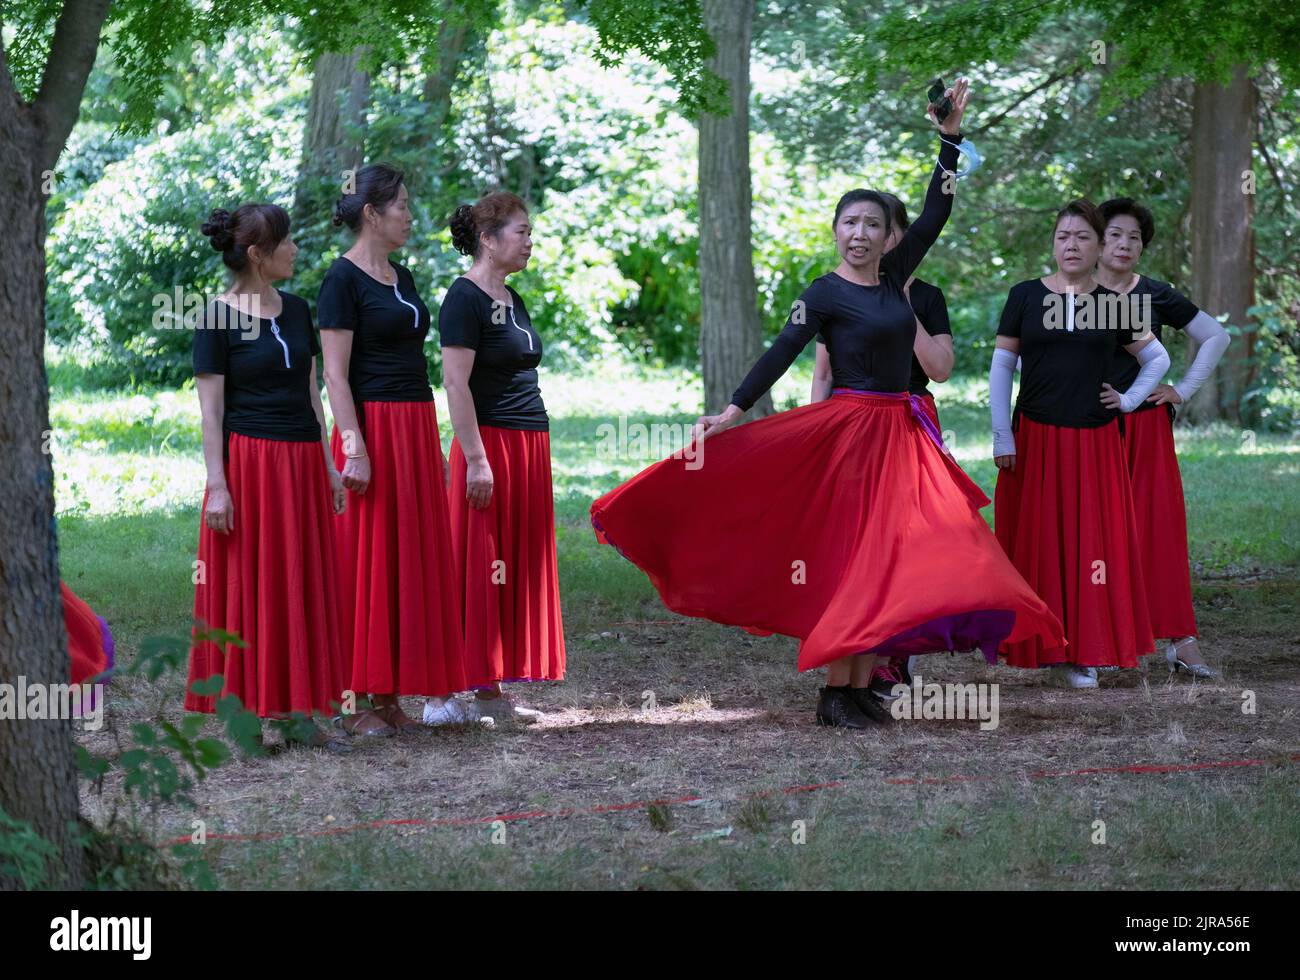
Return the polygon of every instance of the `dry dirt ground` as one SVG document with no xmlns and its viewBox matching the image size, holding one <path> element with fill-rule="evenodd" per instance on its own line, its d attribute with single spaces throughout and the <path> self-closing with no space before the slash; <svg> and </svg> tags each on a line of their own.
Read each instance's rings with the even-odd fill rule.
<svg viewBox="0 0 1300 980">
<path fill-rule="evenodd" d="M 142 817 L 155 842 L 189 837 L 200 820 L 208 836 L 202 852 L 223 887 L 1126 887 L 1298 887 L 1300 871 L 1300 583 L 1288 577 L 1199 581 L 1196 596 L 1206 656 L 1224 669 L 1223 681 L 1194 683 L 1169 676 L 1162 661 L 1103 677 L 1100 689 L 1077 691 L 1051 686 L 1045 673 L 986 666 L 974 653 L 922 657 L 917 672 L 928 680 L 999 684 L 999 726 L 983 732 L 975 721 L 916 720 L 865 733 L 818 729 L 812 722 L 819 676 L 794 671 L 795 642 L 674 617 L 648 602 L 636 621 L 605 619 L 598 603 L 570 620 L 568 678 L 561 684 L 513 686 L 512 694 L 547 714 L 532 727 L 436 729 L 393 739 L 360 740 L 346 757 L 295 748 L 257 759 L 234 759 L 194 787 L 194 807 L 168 805 Z M 155 716 L 180 717 L 180 681 L 159 687 L 128 676 L 114 682 L 110 726 L 80 739 L 95 754 L 127 745 L 129 722 Z M 99 788 L 86 787 L 83 812 L 102 822 L 120 802 L 120 775 L 111 772 Z M 1171 767 L 1157 772 L 1125 771 L 1129 766 Z M 406 711 L 418 718 L 421 702 L 409 699 Z"/>
</svg>

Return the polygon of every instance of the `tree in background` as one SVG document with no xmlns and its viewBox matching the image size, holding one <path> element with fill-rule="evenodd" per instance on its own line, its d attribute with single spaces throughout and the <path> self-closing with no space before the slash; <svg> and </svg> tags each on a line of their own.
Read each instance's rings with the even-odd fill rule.
<svg viewBox="0 0 1300 980">
<path fill-rule="evenodd" d="M 428 0 L 389 0 L 385 3 L 337 0 L 322 18 L 311 0 L 208 0 L 29 0 L 0 3 L 0 174 L 0 262 L 6 285 L 0 292 L 0 329 L 8 339 L 0 348 L 0 442 L 8 451 L 10 464 L 0 471 L 0 533 L 6 542 L 0 560 L 0 676 L 44 683 L 67 683 L 68 664 L 59 593 L 48 424 L 48 388 L 44 369 L 46 201 L 57 179 L 54 168 L 78 117 L 83 94 L 103 38 L 121 67 L 124 130 L 140 131 L 152 125 L 176 48 L 200 40 L 210 43 L 273 14 L 293 19 L 304 54 L 313 59 L 326 52 L 367 48 L 370 57 L 398 63 L 414 46 L 427 51 L 436 41 L 443 7 Z M 0 807 L 56 846 L 65 887 L 81 885 L 85 866 L 73 825 L 78 811 L 70 721 L 0 725 Z M 665 65 L 678 83 L 683 105 L 696 112 L 717 87 L 702 62 L 709 39 L 700 26 L 697 7 L 658 0 L 592 0 L 590 11 L 610 63 L 634 48 Z"/>
<path fill-rule="evenodd" d="M 698 162 L 699 212 L 700 351 L 706 413 L 719 413 L 729 402 L 734 389 L 762 351 L 753 262 L 749 114 L 750 82 L 750 56 L 754 11 L 752 0 L 704 0 L 704 21 L 718 48 L 707 64 L 729 85 L 730 111 L 724 115 L 706 113 L 700 118 Z M 771 394 L 765 394 L 754 407 L 756 417 L 773 412 Z"/>
<path fill-rule="evenodd" d="M 924 6 L 895 4 L 868 30 L 853 30 L 841 47 L 847 72 L 871 88 L 892 73 L 920 79 L 942 66 L 1018 65 L 1031 48 L 1049 42 L 1053 34 L 1082 22 L 1096 25 L 1095 34 L 1075 50 L 1063 68 L 1091 62 L 1100 78 L 1102 113 L 1180 77 L 1195 85 L 1191 120 L 1190 243 L 1193 299 L 1213 314 L 1225 315 L 1240 333 L 1219 371 L 1220 384 L 1189 405 L 1194 415 L 1242 421 L 1242 401 L 1252 382 L 1255 329 L 1250 317 L 1255 295 L 1253 217 L 1256 184 L 1252 151 L 1256 128 L 1255 81 L 1276 70 L 1290 89 L 1300 82 L 1300 8 L 1256 0 L 957 0 Z M 1136 157 L 1130 165 L 1141 168 L 1146 162 Z"/>
</svg>

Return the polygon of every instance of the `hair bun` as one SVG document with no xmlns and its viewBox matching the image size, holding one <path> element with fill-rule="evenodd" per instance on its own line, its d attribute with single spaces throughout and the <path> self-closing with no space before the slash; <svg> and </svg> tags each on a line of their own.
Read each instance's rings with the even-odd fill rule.
<svg viewBox="0 0 1300 980">
<path fill-rule="evenodd" d="M 332 216 L 332 224 L 336 227 L 340 227 L 345 223 L 344 208 L 346 197 L 339 197 L 336 201 L 333 207 Z"/>
<path fill-rule="evenodd" d="M 449 224 L 452 235 L 453 246 L 461 253 L 467 255 L 473 255 L 476 249 L 475 221 L 473 215 L 473 207 L 467 204 L 463 204 L 456 208 L 451 217 Z"/>
<path fill-rule="evenodd" d="M 215 209 L 210 214 L 208 219 L 202 224 L 201 231 L 209 239 L 212 246 L 216 251 L 224 252 L 230 249 L 234 244 L 235 238 L 231 213 L 224 209 Z"/>
</svg>

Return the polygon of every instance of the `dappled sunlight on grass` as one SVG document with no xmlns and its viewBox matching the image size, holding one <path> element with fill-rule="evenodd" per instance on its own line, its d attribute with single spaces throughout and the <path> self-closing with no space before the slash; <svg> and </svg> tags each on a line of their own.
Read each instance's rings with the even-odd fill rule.
<svg viewBox="0 0 1300 980">
<path fill-rule="evenodd" d="M 53 389 L 51 400 L 57 514 L 103 517 L 151 512 L 171 513 L 200 504 L 205 477 L 197 395 L 189 385 L 178 391 L 101 392 Z M 697 375 L 678 369 L 643 369 L 612 360 L 580 373 L 543 373 L 541 383 L 552 421 L 550 432 L 557 521 L 580 539 L 569 546 L 566 561 L 598 554 L 587 516 L 593 500 L 681 447 L 699 413 L 701 383 Z M 1176 428 L 1191 532 L 1192 561 L 1200 574 L 1209 569 L 1300 564 L 1300 441 L 1272 433 L 1246 433 L 1221 423 L 1200 429 Z M 997 474 L 991 456 L 985 379 L 976 375 L 933 386 L 946 440 L 966 471 L 992 496 Z M 812 359 L 806 356 L 783 378 L 775 393 L 778 408 L 806 404 Z M 445 450 L 450 448 L 451 428 L 444 390 L 434 391 Z M 599 574 L 609 574 L 609 566 L 598 560 Z M 991 506 L 982 515 L 992 521 Z"/>
</svg>

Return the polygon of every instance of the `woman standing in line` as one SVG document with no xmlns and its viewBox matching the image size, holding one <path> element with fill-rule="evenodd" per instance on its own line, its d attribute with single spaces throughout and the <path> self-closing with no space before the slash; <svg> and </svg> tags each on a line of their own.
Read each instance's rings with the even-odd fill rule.
<svg viewBox="0 0 1300 980">
<path fill-rule="evenodd" d="M 343 630 L 351 649 L 351 688 L 370 697 L 372 709 L 347 716 L 340 722 L 350 734 L 383 736 L 420 730 L 420 723 L 402 712 L 399 695 L 434 697 L 455 707 L 454 693 L 467 687 L 446 494 L 446 466 L 423 350 L 432 322 L 409 271 L 389 257 L 407 241 L 413 224 L 402 172 L 378 163 L 357 171 L 354 192 L 342 196 L 335 205 L 334 224 L 347 226 L 356 237 L 351 247 L 332 264 L 320 288 L 317 305 L 325 360 L 325 379 L 335 424 L 331 445 L 351 502 L 338 533 L 338 562 L 343 589 Z"/>
<path fill-rule="evenodd" d="M 537 368 L 543 356 L 542 342 L 519 295 L 505 280 L 525 268 L 532 250 L 531 227 L 525 203 L 514 194 L 498 191 L 457 209 L 450 222 L 454 246 L 473 260 L 469 269 L 450 286 L 440 307 L 439 324 L 450 413 L 455 434 L 451 449 L 451 499 L 452 526 L 467 658 L 473 685 L 481 688 L 470 710 L 500 720 L 536 721 L 541 713 L 513 702 L 501 691 L 501 682 L 562 680 L 565 668 L 565 650 L 558 581 L 548 418 L 538 385 Z"/>
<path fill-rule="evenodd" d="M 341 701 L 345 680 L 342 638 L 338 624 L 339 597 L 332 554 L 334 518 L 346 506 L 342 485 L 323 438 L 324 422 L 314 363 L 319 348 L 306 301 L 274 288 L 273 282 L 292 276 L 296 252 L 286 211 L 271 204 L 245 204 L 234 211 L 214 210 L 202 229 L 235 277 L 229 289 L 208 306 L 194 340 L 193 361 L 201 409 L 207 480 L 203 505 L 193 618 L 204 627 L 237 635 L 243 645 L 202 639 L 191 652 L 190 684 L 220 674 L 224 679 L 221 695 L 234 694 L 259 718 L 286 718 L 293 714 L 334 713 Z M 186 709 L 212 713 L 218 697 L 195 693 L 187 684 Z M 345 751 L 347 742 L 316 728 L 307 741 L 314 746 Z"/>
<path fill-rule="evenodd" d="M 1023 667 L 1053 667 L 1070 687 L 1097 687 L 1097 667 L 1131 667 L 1154 647 L 1136 541 L 1140 540 L 1118 418 L 1139 406 L 1162 376 L 1170 361 L 1158 339 L 1125 315 L 1116 295 L 1093 278 L 1104 227 L 1094 204 L 1075 199 L 1058 212 L 1053 231 L 1055 274 L 1014 285 L 1003 308 L 990 373 L 990 403 L 998 479 L 995 495 L 995 532 L 1018 570 L 1064 624 L 1067 644 L 1013 639 L 1003 646 L 1008 665 Z M 1121 393 L 1108 384 L 1117 347 L 1136 358 L 1141 367 L 1131 387 Z M 1014 422 L 1010 405 L 1011 380 L 1018 354 L 1023 362 Z"/>
<path fill-rule="evenodd" d="M 1168 284 L 1137 273 L 1137 263 L 1156 232 L 1152 212 L 1128 197 L 1104 201 L 1100 208 L 1105 227 L 1102 251 L 1096 277 L 1102 285 L 1148 308 L 1151 329 L 1159 340 L 1164 326 L 1185 331 L 1200 347 L 1184 378 L 1173 385 L 1160 384 L 1125 420 L 1123 439 L 1132 483 L 1148 609 L 1155 638 L 1169 640 L 1165 657 L 1172 671 L 1187 670 L 1191 676 L 1210 679 L 1220 676 L 1200 656 L 1192 602 L 1185 502 L 1173 435 L 1174 406 L 1187 402 L 1210 375 L 1230 342 L 1225 328 Z M 1130 387 L 1140 371 L 1137 359 L 1121 350 L 1114 358 L 1112 384 L 1121 390 Z"/>
</svg>

